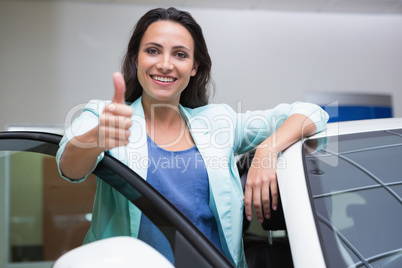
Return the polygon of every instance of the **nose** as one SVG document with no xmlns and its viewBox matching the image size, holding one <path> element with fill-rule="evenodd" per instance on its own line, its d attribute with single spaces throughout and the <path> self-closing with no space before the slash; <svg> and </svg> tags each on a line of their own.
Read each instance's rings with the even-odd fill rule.
<svg viewBox="0 0 402 268">
<path fill-rule="evenodd" d="M 161 59 L 157 64 L 156 66 L 159 71 L 163 73 L 167 73 L 173 70 L 174 66 L 171 61 L 171 60 L 170 56 L 166 55 L 167 56 L 161 57 Z"/>
</svg>

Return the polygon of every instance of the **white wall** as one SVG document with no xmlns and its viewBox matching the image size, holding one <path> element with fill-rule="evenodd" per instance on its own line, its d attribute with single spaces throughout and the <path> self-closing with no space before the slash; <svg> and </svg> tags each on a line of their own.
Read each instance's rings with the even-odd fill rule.
<svg viewBox="0 0 402 268">
<path fill-rule="evenodd" d="M 392 93 L 394 98 L 394 116 L 402 117 L 402 16 L 313 13 L 292 13 L 238 10 L 198 9 L 188 9 L 203 28 L 213 61 L 213 77 L 216 84 L 216 92 L 213 102 L 226 102 L 236 109 L 240 100 L 244 109 L 259 109 L 271 107 L 281 102 L 291 102 L 302 99 L 306 91 L 336 91 L 382 93 Z M 111 78 L 112 71 L 119 70 L 122 56 L 133 26 L 139 17 L 151 7 L 119 4 L 92 4 L 88 3 L 11 1 L 3 0 L 0 5 L 0 131 L 6 123 L 30 123 L 45 124 L 64 123 L 65 116 L 72 107 L 93 98 L 109 99 L 113 93 Z"/>
</svg>

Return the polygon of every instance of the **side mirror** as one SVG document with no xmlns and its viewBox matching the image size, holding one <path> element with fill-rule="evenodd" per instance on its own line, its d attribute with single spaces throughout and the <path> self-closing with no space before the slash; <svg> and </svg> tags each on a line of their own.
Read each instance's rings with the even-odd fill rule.
<svg viewBox="0 0 402 268">
<path fill-rule="evenodd" d="M 64 254 L 54 263 L 53 268 L 85 268 L 89 267 L 106 268 L 148 267 L 163 268 L 174 268 L 174 266 L 161 254 L 143 241 L 130 237 L 115 237 L 99 240 L 76 248 Z"/>
</svg>

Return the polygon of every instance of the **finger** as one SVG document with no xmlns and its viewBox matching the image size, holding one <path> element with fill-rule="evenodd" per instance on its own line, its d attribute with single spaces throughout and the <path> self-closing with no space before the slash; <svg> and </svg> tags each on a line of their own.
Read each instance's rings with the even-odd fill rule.
<svg viewBox="0 0 402 268">
<path fill-rule="evenodd" d="M 129 117 L 122 116 L 118 116 L 111 114 L 105 113 L 101 115 L 100 120 L 100 125 L 102 125 L 108 127 L 112 127 L 120 129 L 125 129 L 125 130 L 130 128 L 132 124 L 132 122 Z"/>
<path fill-rule="evenodd" d="M 258 221 L 262 223 L 263 219 L 262 205 L 261 200 L 261 186 L 258 182 L 253 188 L 253 201 L 255 213 L 258 220 Z"/>
<path fill-rule="evenodd" d="M 117 147 L 126 146 L 129 142 L 126 140 L 118 140 L 110 138 L 105 138 L 104 140 L 104 144 L 106 144 L 102 147 L 106 150 L 110 150 Z"/>
<path fill-rule="evenodd" d="M 109 112 L 115 115 L 124 116 L 124 117 L 131 118 L 133 111 L 132 107 L 129 106 L 125 104 L 114 103 L 110 103 L 112 104 L 107 105 L 105 111 L 108 112 Z"/>
<path fill-rule="evenodd" d="M 262 186 L 262 191 L 261 189 L 262 195 L 262 201 L 263 205 L 264 217 L 267 219 L 269 219 L 271 215 L 270 206 L 270 185 L 268 181 L 265 181 Z"/>
<path fill-rule="evenodd" d="M 248 221 L 251 221 L 252 219 L 252 187 L 246 184 L 245 191 L 244 201 L 245 211 L 246 217 Z"/>
<path fill-rule="evenodd" d="M 112 98 L 112 103 L 116 103 L 123 104 L 125 103 L 125 95 L 126 87 L 123 75 L 121 73 L 117 72 L 116 71 L 113 75 L 114 93 L 113 100 Z"/>
<path fill-rule="evenodd" d="M 279 199 L 279 195 L 278 186 L 277 178 L 274 179 L 276 180 L 272 180 L 270 186 L 271 195 L 272 201 L 272 207 L 274 211 L 276 211 L 278 206 Z"/>
<path fill-rule="evenodd" d="M 127 138 L 127 131 L 129 134 L 129 131 L 124 129 L 119 129 L 110 127 L 108 130 L 108 132 L 107 137 L 116 141 L 116 146 L 119 145 L 123 144 L 126 142 Z"/>
<path fill-rule="evenodd" d="M 120 129 L 111 127 L 101 126 L 99 127 L 100 137 L 100 146 L 109 149 L 116 147 L 123 146 L 127 145 L 129 142 L 130 131 L 125 129 Z"/>
<path fill-rule="evenodd" d="M 112 128 L 102 125 L 100 125 L 99 128 L 99 146 L 104 148 L 107 150 L 111 149 L 115 147 L 117 143 L 115 138 L 113 138 L 115 135 L 114 131 Z"/>
</svg>

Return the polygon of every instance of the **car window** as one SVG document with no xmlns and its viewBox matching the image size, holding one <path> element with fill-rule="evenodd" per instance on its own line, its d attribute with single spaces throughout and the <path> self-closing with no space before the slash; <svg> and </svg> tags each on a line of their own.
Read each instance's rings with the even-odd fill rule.
<svg viewBox="0 0 402 268">
<path fill-rule="evenodd" d="M 0 204 L 4 210 L 1 218 L 9 220 L 1 223 L 0 240 L 4 243 L 0 254 L 1 266 L 10 267 L 19 263 L 35 263 L 35 267 L 50 267 L 55 260 L 64 253 L 82 244 L 83 239 L 90 226 L 91 214 L 96 187 L 96 176 L 109 184 L 135 205 L 162 231 L 174 254 L 176 267 L 232 267 L 229 261 L 191 223 L 162 196 L 131 170 L 119 161 L 107 154 L 90 177 L 82 183 L 70 183 L 61 178 L 58 173 L 55 158 L 61 136 L 54 134 L 21 132 L 11 133 L 0 133 L 0 189 L 3 189 L 4 198 Z"/>
<path fill-rule="evenodd" d="M 310 154 L 305 153 L 304 157 L 306 178 L 314 211 L 317 227 L 327 264 L 331 267 L 402 267 L 402 134 L 402 130 L 394 130 L 345 135 L 330 137 L 325 148 Z M 309 144 L 305 142 L 305 148 L 308 149 Z"/>
<path fill-rule="evenodd" d="M 46 141 L 21 139 L 0 139 L 0 179 L 4 184 L 2 188 L 5 199 L 2 205 L 4 212 L 1 218 L 5 237 L 2 247 L 5 251 L 0 254 L 4 254 L 4 267 L 13 264 L 35 262 L 43 262 L 42 267 L 50 267 L 50 263 L 65 252 L 82 244 L 82 240 L 90 224 L 93 198 L 96 187 L 90 179 L 81 186 L 69 183 L 59 177 L 54 157 L 57 150 L 57 145 Z M 59 137 L 50 135 L 56 142 Z M 16 135 L 21 137 L 21 132 Z"/>
</svg>

